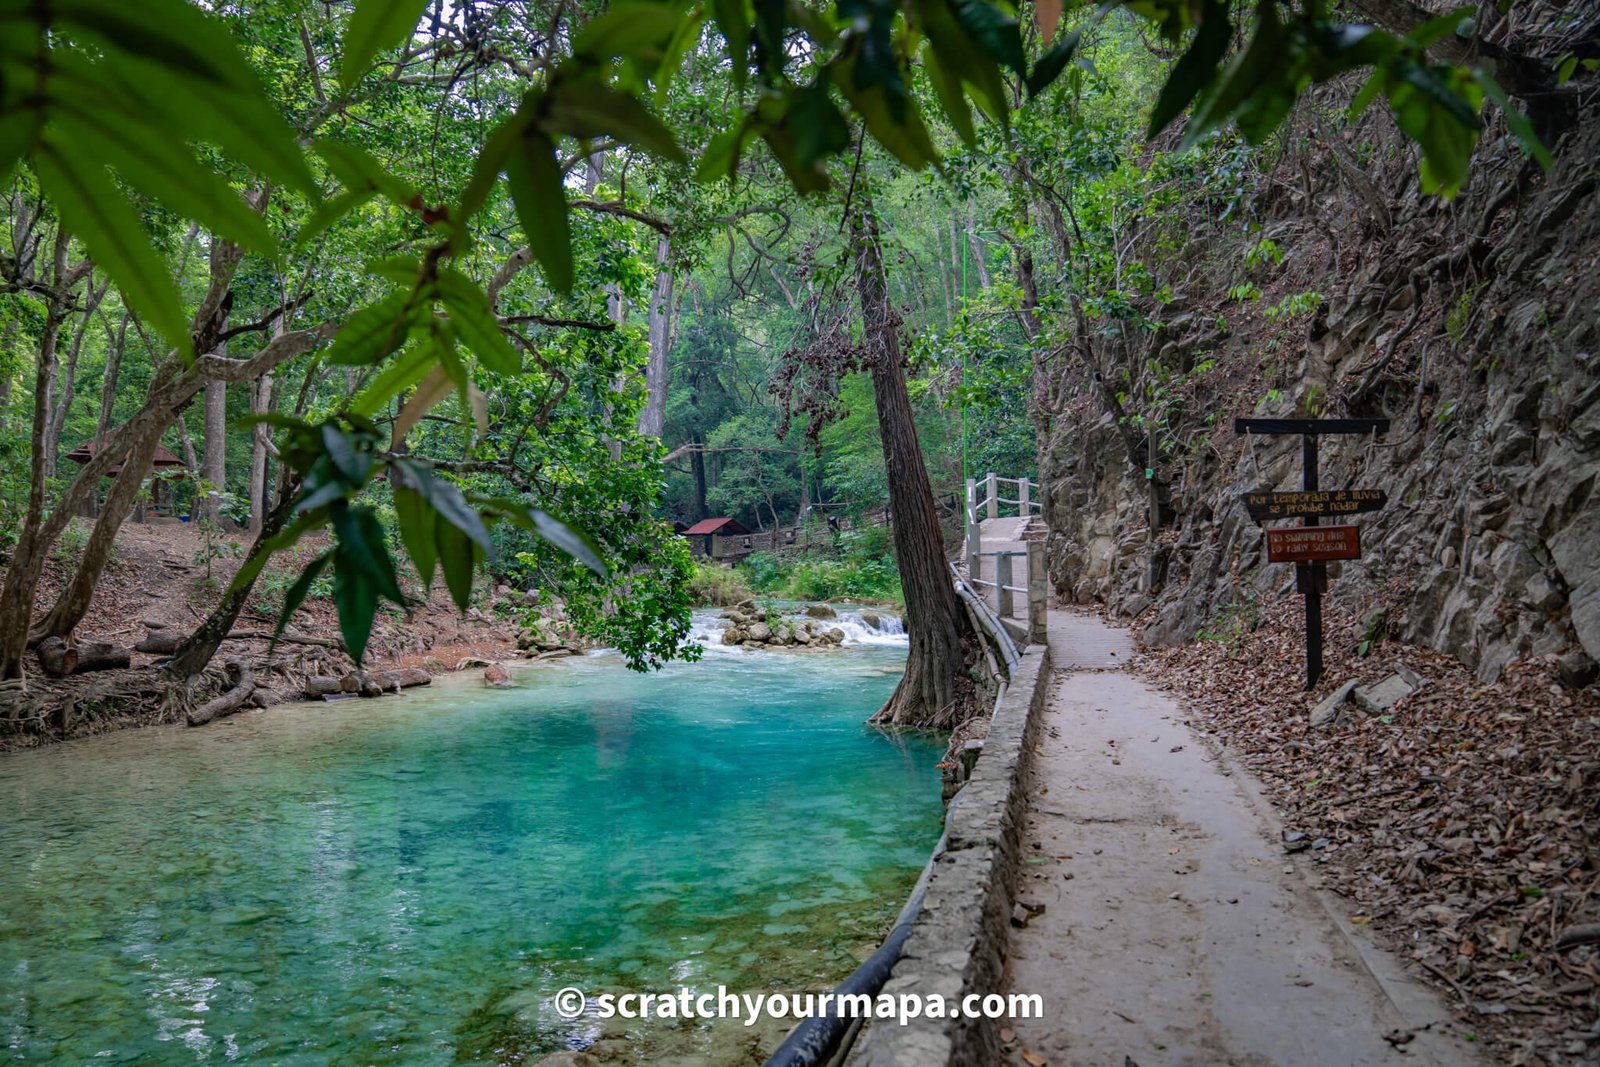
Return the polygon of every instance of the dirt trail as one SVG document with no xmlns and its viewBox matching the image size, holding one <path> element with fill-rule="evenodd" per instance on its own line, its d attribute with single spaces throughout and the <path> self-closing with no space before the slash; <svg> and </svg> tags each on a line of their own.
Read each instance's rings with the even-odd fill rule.
<svg viewBox="0 0 1600 1067">
<path fill-rule="evenodd" d="M 1015 1037 L 1006 1062 L 1034 1067 L 1177 1067 L 1480 1063 L 1482 1055 L 1433 992 L 1404 975 L 1394 958 L 1366 942 L 1341 901 L 1311 884 L 1315 852 L 1285 853 L 1275 819 L 1251 782 L 1187 726 L 1181 706 L 1118 669 L 1133 653 L 1124 635 L 1089 616 L 1052 611 L 1050 641 L 1057 670 L 1045 715 L 1024 839 L 1020 899 L 1047 907 L 1015 936 L 1007 970 L 1008 991 L 1041 994 L 1046 1018 L 1010 1022 Z"/>
</svg>

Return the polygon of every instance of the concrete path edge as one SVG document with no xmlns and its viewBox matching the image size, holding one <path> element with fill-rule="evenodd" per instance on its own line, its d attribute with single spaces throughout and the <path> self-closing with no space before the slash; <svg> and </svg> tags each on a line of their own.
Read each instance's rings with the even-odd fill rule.
<svg viewBox="0 0 1600 1067">
<path fill-rule="evenodd" d="M 1009 940 L 1012 904 L 1018 884 L 1022 830 L 1027 804 L 1029 774 L 1051 676 L 1049 647 L 1036 644 L 1023 653 L 1008 690 L 997 707 L 973 775 L 952 802 L 945 819 L 948 841 L 945 851 L 934 859 L 924 904 L 883 993 L 943 996 L 947 1005 L 959 1005 L 966 995 L 1000 993 Z M 998 1019 L 915 1018 L 904 1024 L 883 1020 L 868 1026 L 847 1061 L 853 1067 L 938 1067 L 942 1065 L 993 1064 L 1001 1060 Z"/>
</svg>

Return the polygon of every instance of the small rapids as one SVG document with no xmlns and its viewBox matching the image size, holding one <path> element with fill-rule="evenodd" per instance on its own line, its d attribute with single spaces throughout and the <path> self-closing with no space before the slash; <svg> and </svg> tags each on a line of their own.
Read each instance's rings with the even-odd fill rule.
<svg viewBox="0 0 1600 1067">
<path fill-rule="evenodd" d="M 771 606 L 773 611 L 788 619 L 813 621 L 820 630 L 837 628 L 844 633 L 843 647 L 864 646 L 908 647 L 909 641 L 901 618 L 889 610 L 849 605 L 830 605 L 837 613 L 837 617 L 830 619 L 812 619 L 804 613 L 804 605 L 783 603 Z M 705 647 L 707 653 L 754 654 L 758 651 L 740 646 L 726 646 L 722 644 L 722 635 L 729 623 L 723 618 L 721 609 L 697 609 L 692 616 L 690 640 Z"/>
</svg>

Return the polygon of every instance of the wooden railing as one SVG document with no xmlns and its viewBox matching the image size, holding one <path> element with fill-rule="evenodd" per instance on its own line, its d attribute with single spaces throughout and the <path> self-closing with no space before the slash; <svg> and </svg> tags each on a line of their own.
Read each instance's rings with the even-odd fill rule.
<svg viewBox="0 0 1600 1067">
<path fill-rule="evenodd" d="M 1001 504 L 1013 505 L 1017 518 L 1026 519 L 1041 512 L 1036 483 L 1027 477 L 1003 478 L 991 472 L 982 480 L 968 480 L 965 531 L 965 548 L 968 578 L 973 587 L 979 590 L 1001 619 L 1014 617 L 1017 593 L 1025 596 L 1028 640 L 1039 644 L 1045 640 L 1048 583 L 1043 543 L 1029 542 L 1021 549 L 983 550 L 982 526 L 984 522 L 1001 518 Z M 1002 486 L 1015 486 L 1013 497 L 1002 496 Z M 1016 562 L 1019 557 L 1023 562 L 1019 585 Z"/>
</svg>

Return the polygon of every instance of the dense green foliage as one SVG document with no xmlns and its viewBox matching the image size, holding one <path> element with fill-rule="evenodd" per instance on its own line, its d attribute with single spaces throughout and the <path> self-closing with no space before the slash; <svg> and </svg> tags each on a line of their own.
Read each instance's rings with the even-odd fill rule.
<svg viewBox="0 0 1600 1067">
<path fill-rule="evenodd" d="M 0 519 L 24 561 L 47 549 L 120 452 L 160 438 L 190 464 L 195 450 L 179 415 L 212 382 L 237 433 L 207 427 L 206 468 L 235 473 L 254 464 L 253 484 L 223 484 L 260 522 L 277 497 L 293 499 L 292 517 L 270 549 L 326 528 L 332 539 L 283 595 L 285 614 L 329 577 L 349 650 L 359 659 L 380 604 L 406 605 L 401 558 L 466 608 L 482 568 L 565 600 L 579 625 L 646 667 L 676 654 L 686 628 L 688 549 L 661 520 L 727 513 L 764 527 L 882 508 L 886 491 L 869 384 L 848 355 L 857 335 L 840 216 L 852 197 L 869 197 L 887 224 L 892 295 L 910 343 L 919 432 L 937 493 L 959 493 L 964 475 L 1031 471 L 1033 420 L 1048 416 L 1033 373 L 1087 335 L 1129 337 L 1150 326 L 1141 305 L 1170 293 L 1170 278 L 1127 255 L 1129 228 L 1164 205 L 1198 197 L 1224 217 L 1237 209 L 1242 174 L 1306 88 L 1357 70 L 1420 147 L 1423 188 L 1450 196 L 1464 180 L 1484 97 L 1505 98 L 1485 73 L 1432 60 L 1426 48 L 1462 27 L 1465 10 L 1402 33 L 1340 22 L 1320 3 L 1148 0 L 1093 10 L 956 0 L 877 4 L 622 2 L 590 7 L 362 0 L 352 8 L 279 0 L 200 7 L 181 0 L 0 2 L 0 175 L 9 191 L 4 277 Z M 1157 423 L 1173 377 L 1203 370 L 1129 361 L 1099 368 L 1108 406 L 1128 425 Z M 893 596 L 885 555 L 795 567 L 783 587 L 809 595 Z M 98 436 L 109 454 L 76 480 L 55 466 L 68 447 Z M 11 568 L 6 602 L 32 604 L 28 567 Z M 1136 149 L 1191 108 L 1181 143 Z M 1139 35 L 1150 22 L 1177 60 L 1160 58 Z M 1507 117 L 1531 152 L 1543 152 L 1515 110 Z M 12 671 L 17 626 L 0 656 Z"/>
</svg>

